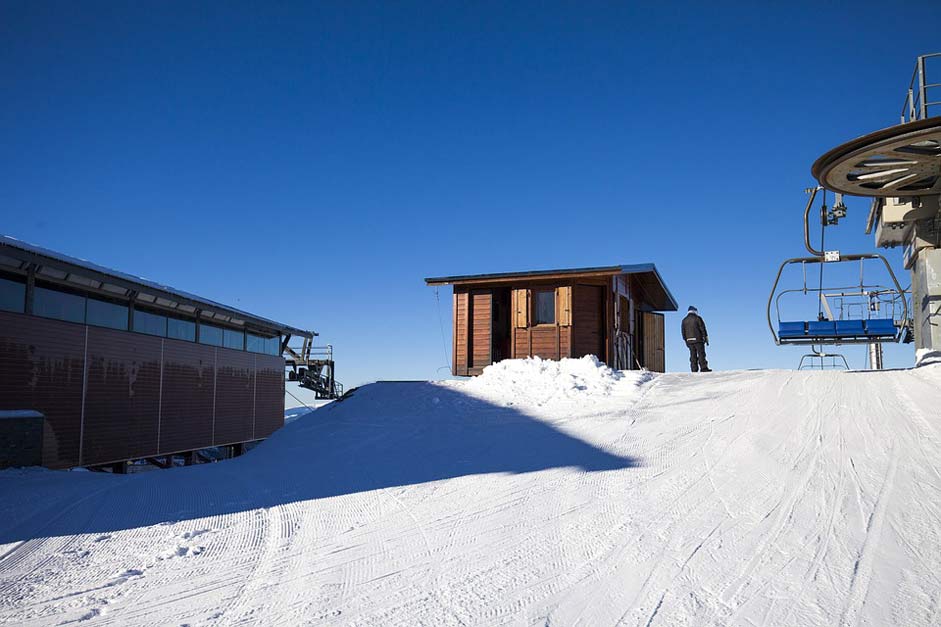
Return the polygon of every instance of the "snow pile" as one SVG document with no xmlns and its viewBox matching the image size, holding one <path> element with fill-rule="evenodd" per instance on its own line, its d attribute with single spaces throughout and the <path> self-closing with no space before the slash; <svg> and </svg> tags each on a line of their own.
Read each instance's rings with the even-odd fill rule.
<svg viewBox="0 0 941 627">
<path fill-rule="evenodd" d="M 916 367 L 926 366 L 930 365 L 941 364 L 941 351 L 935 351 L 928 349 L 916 349 Z"/>
<path fill-rule="evenodd" d="M 486 367 L 481 375 L 466 381 L 447 383 L 477 397 L 540 406 L 552 401 L 567 399 L 589 402 L 612 396 L 628 398 L 636 395 L 642 385 L 653 378 L 654 374 L 647 371 L 615 371 L 592 355 L 577 359 L 545 360 L 538 357 L 506 360 Z"/>
</svg>

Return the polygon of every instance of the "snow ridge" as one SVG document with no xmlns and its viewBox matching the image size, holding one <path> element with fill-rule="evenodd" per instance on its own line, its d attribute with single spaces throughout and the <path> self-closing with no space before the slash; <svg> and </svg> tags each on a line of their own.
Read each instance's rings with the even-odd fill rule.
<svg viewBox="0 0 941 627">
<path fill-rule="evenodd" d="M 637 396 L 642 386 L 652 380 L 656 375 L 648 371 L 620 371 L 612 369 L 592 355 L 576 359 L 546 360 L 538 357 L 506 360 L 486 367 L 481 375 L 465 381 L 447 383 L 475 396 L 488 399 L 511 399 L 518 405 L 542 406 L 552 402 L 579 401 L 585 403 L 599 402 L 614 396 L 627 400 Z"/>
</svg>

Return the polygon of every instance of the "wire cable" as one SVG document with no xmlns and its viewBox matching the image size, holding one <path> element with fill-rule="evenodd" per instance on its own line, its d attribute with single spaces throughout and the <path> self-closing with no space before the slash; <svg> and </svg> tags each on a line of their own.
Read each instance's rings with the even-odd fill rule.
<svg viewBox="0 0 941 627">
<path fill-rule="evenodd" d="M 451 360 L 444 331 L 443 322 L 441 311 L 439 293 L 438 287 L 436 286 L 434 291 L 438 318 L 444 352 L 446 360 L 446 368 L 453 377 L 454 373 L 451 367 Z M 442 368 L 437 369 L 441 370 Z"/>
<path fill-rule="evenodd" d="M 285 392 L 297 401 L 302 405 L 311 411 L 315 411 L 316 408 L 314 408 L 308 405 L 292 393 L 285 386 Z"/>
</svg>

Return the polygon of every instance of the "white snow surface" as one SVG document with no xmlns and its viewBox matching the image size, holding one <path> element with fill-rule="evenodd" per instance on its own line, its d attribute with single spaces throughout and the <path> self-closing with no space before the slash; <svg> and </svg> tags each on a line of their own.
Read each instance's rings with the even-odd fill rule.
<svg viewBox="0 0 941 627">
<path fill-rule="evenodd" d="M 332 402 L 331 400 L 317 399 L 314 391 L 301 387 L 296 381 L 285 381 L 285 422 L 290 423 L 314 410 L 318 409 Z"/>
<path fill-rule="evenodd" d="M 592 355 L 577 359 L 545 360 L 537 357 L 533 358 L 508 360 L 486 367 L 480 376 L 453 384 L 456 389 L 500 403 L 507 402 L 539 406 L 546 403 L 556 403 L 564 399 L 584 402 L 615 394 L 625 399 L 637 393 L 639 386 L 654 376 L 649 371 L 614 371 Z"/>
<path fill-rule="evenodd" d="M 590 360 L 504 362 L 465 382 L 377 383 L 296 420 L 246 455 L 232 461 L 125 476 L 31 470 L 0 471 L 0 625 L 185 625 L 941 625 L 941 365 L 882 372 L 733 371 L 702 374 L 616 373 Z"/>
</svg>

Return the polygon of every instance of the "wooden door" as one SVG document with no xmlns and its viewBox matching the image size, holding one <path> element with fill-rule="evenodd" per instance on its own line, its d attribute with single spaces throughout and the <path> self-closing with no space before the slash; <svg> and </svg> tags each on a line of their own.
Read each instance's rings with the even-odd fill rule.
<svg viewBox="0 0 941 627">
<path fill-rule="evenodd" d="M 656 372 L 665 372 L 664 328 L 664 315 L 651 312 L 643 312 L 643 336 L 644 366 L 649 370 Z"/>
<path fill-rule="evenodd" d="M 572 309 L 573 357 L 579 357 L 589 354 L 594 354 L 601 362 L 606 360 L 605 308 L 604 287 L 588 285 L 574 285 Z"/>
</svg>

